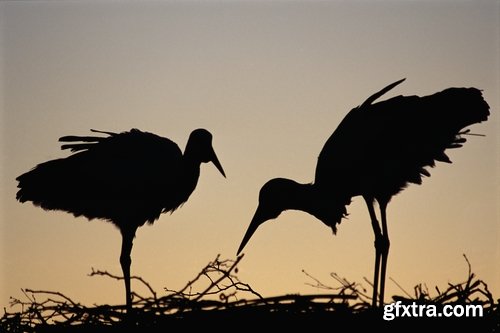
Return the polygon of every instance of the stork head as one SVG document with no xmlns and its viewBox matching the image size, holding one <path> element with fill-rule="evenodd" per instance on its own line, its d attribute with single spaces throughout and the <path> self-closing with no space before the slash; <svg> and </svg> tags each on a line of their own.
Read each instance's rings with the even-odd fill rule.
<svg viewBox="0 0 500 333">
<path fill-rule="evenodd" d="M 260 225 L 269 220 L 276 219 L 284 210 L 299 210 L 310 214 L 314 216 L 325 224 L 331 227 L 334 232 L 336 231 L 335 227 L 344 215 L 345 210 L 345 206 L 341 205 L 336 205 L 335 201 L 330 200 L 321 194 L 315 186 L 311 184 L 301 184 L 289 179 L 279 178 L 275 178 L 263 185 L 259 193 L 259 203 L 249 226 L 239 247 L 237 254 L 241 252 L 257 229 Z"/>
<path fill-rule="evenodd" d="M 289 209 L 302 211 L 312 215 L 331 228 L 335 232 L 335 227 L 345 215 L 345 206 L 338 201 L 327 195 L 323 195 L 314 184 L 300 184 L 292 180 L 283 178 L 274 178 L 264 184 L 260 190 L 259 195 L 259 203 L 238 250 L 237 255 L 241 252 L 259 226 L 265 222 L 276 218 L 284 211 Z"/>
<path fill-rule="evenodd" d="M 208 131 L 204 129 L 197 129 L 192 131 L 188 140 L 185 151 L 184 155 L 192 156 L 197 159 L 202 163 L 212 162 L 224 177 L 226 177 L 225 173 L 221 165 L 213 148 L 212 143 L 212 134 Z"/>
<path fill-rule="evenodd" d="M 289 190 L 295 191 L 295 188 L 298 184 L 291 180 L 282 178 L 275 178 L 264 184 L 260 190 L 259 195 L 259 203 L 249 226 L 246 232 L 237 252 L 238 256 L 260 225 L 269 220 L 276 218 L 286 209 L 290 192 Z"/>
</svg>

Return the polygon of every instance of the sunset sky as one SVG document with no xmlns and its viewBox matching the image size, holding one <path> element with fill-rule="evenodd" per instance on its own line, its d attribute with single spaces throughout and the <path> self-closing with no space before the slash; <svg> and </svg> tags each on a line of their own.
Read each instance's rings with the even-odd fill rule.
<svg viewBox="0 0 500 333">
<path fill-rule="evenodd" d="M 137 128 L 170 138 L 183 150 L 191 130 L 203 126 L 213 134 L 213 145 L 228 178 L 223 178 L 212 164 L 203 164 L 197 188 L 183 207 L 138 230 L 132 252 L 132 274 L 144 277 L 161 296 L 164 288 L 179 290 L 218 254 L 227 259 L 236 259 L 236 251 L 255 210 L 260 187 L 270 178 L 285 177 L 304 183 L 313 181 L 316 160 L 321 148 L 347 112 L 386 85 L 402 78 L 407 79 L 382 99 L 398 95 L 426 95 L 451 87 L 479 87 L 492 111 L 488 121 L 471 127 L 472 132 L 486 136 L 470 136 L 465 146 L 448 153 L 454 164 L 438 163 L 422 186 L 412 185 L 389 203 L 388 219 L 391 244 L 387 275 L 411 293 L 416 284 L 425 283 L 431 291 L 467 279 L 466 254 L 477 277 L 485 281 L 493 295 L 500 298 L 500 120 L 500 1 L 198 1 L 5 1 L 0 3 L 1 92 L 0 237 L 0 308 L 8 307 L 9 297 L 23 298 L 21 288 L 58 291 L 83 304 L 124 304 L 124 284 L 109 278 L 87 276 L 93 268 L 121 274 L 119 259 L 121 235 L 111 223 L 74 217 L 66 212 L 50 212 L 16 201 L 16 177 L 44 161 L 68 156 L 56 140 L 63 135 L 88 135 L 91 128 L 119 132 Z M 332 271 L 371 290 L 363 279 L 372 279 L 374 254 L 373 235 L 365 202 L 357 196 L 348 208 L 350 215 L 339 227 L 336 236 L 318 220 L 306 213 L 289 211 L 260 227 L 246 246 L 237 276 L 264 296 L 319 293 L 302 270 L 335 288 L 338 284 L 329 275 Z M 402 291 L 388 278 L 385 301 Z M 131 288 L 143 293 L 135 281 Z"/>
</svg>

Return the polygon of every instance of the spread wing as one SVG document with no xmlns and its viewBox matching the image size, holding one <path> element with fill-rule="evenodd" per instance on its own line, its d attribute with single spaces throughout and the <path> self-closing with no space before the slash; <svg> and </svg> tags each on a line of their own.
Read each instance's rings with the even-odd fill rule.
<svg viewBox="0 0 500 333">
<path fill-rule="evenodd" d="M 450 88 L 428 96 L 398 96 L 387 100 L 372 104 L 373 99 L 369 98 L 370 102 L 350 111 L 327 141 L 318 157 L 315 179 L 315 184 L 326 193 L 345 204 L 349 203 L 351 197 L 363 194 L 369 194 L 375 197 L 384 195 L 389 199 L 410 183 L 420 184 L 423 176 L 431 176 L 426 167 L 434 167 L 436 161 L 451 162 L 445 152 L 448 149 L 461 147 L 466 140 L 464 136 L 467 132 L 466 127 L 486 120 L 489 114 L 489 106 L 483 99 L 481 91 L 475 88 Z"/>
<path fill-rule="evenodd" d="M 451 88 L 429 96 L 399 96 L 371 105 L 353 109 L 344 119 L 325 144 L 319 156 L 316 172 L 315 183 L 334 185 L 351 174 L 356 177 L 362 177 L 361 172 L 370 176 L 383 178 L 394 173 L 401 174 L 405 181 L 420 183 L 422 175 L 429 175 L 423 168 L 434 166 L 436 161 L 451 162 L 445 152 L 446 149 L 461 147 L 466 140 L 463 135 L 467 126 L 486 120 L 489 114 L 489 108 L 483 98 L 480 90 L 473 88 Z"/>
</svg>

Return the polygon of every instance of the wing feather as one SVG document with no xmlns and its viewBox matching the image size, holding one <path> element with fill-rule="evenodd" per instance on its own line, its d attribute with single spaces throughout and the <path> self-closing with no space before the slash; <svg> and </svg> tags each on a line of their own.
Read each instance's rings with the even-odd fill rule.
<svg viewBox="0 0 500 333">
<path fill-rule="evenodd" d="M 64 158 L 48 161 L 40 164 L 30 171 L 17 178 L 19 190 L 16 197 L 22 202 L 29 201 L 45 209 L 67 211 L 77 216 L 83 215 L 89 218 L 102 218 L 113 220 L 130 218 L 145 219 L 151 222 L 159 216 L 162 211 L 175 209 L 180 203 L 176 202 L 168 189 L 177 186 L 182 168 L 182 153 L 178 146 L 170 140 L 150 133 L 132 129 L 131 131 L 119 133 L 103 132 L 108 137 L 80 136 L 66 136 L 61 138 L 60 142 L 76 142 L 73 144 L 63 145 L 63 149 L 70 149 L 76 153 Z M 138 216 L 148 211 L 148 216 Z"/>
</svg>

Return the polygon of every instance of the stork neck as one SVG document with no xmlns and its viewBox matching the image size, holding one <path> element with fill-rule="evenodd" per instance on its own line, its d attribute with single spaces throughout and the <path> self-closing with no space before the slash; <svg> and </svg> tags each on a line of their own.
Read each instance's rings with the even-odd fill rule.
<svg viewBox="0 0 500 333">
<path fill-rule="evenodd" d="M 317 210 L 316 204 L 318 197 L 317 192 L 312 184 L 305 184 L 295 183 L 293 187 L 292 185 L 286 192 L 284 196 L 284 200 L 283 204 L 285 209 L 298 210 L 306 212 L 310 214 L 316 215 L 312 213 Z"/>
<path fill-rule="evenodd" d="M 302 211 L 314 216 L 325 224 L 331 227 L 335 230 L 335 226 L 341 219 L 345 210 L 344 205 L 333 197 L 331 197 L 323 193 L 314 184 L 302 184 L 296 183 L 292 186 L 289 186 L 282 203 L 284 210 L 289 209 Z"/>
<path fill-rule="evenodd" d="M 195 149 L 190 149 L 189 143 L 188 144 L 183 155 L 182 164 L 181 177 L 184 184 L 184 192 L 183 196 L 187 199 L 195 189 L 199 178 L 200 170 L 201 160 Z"/>
<path fill-rule="evenodd" d="M 186 168 L 190 170 L 197 169 L 199 170 L 200 168 L 201 163 L 202 163 L 200 158 L 195 155 L 197 154 L 185 154 L 183 158 L 184 169 L 185 168 Z"/>
<path fill-rule="evenodd" d="M 183 158 L 186 164 L 192 165 L 194 166 L 198 166 L 202 163 L 200 154 L 199 149 L 196 148 L 195 145 L 191 144 L 188 141 L 188 143 L 183 154 Z"/>
</svg>

